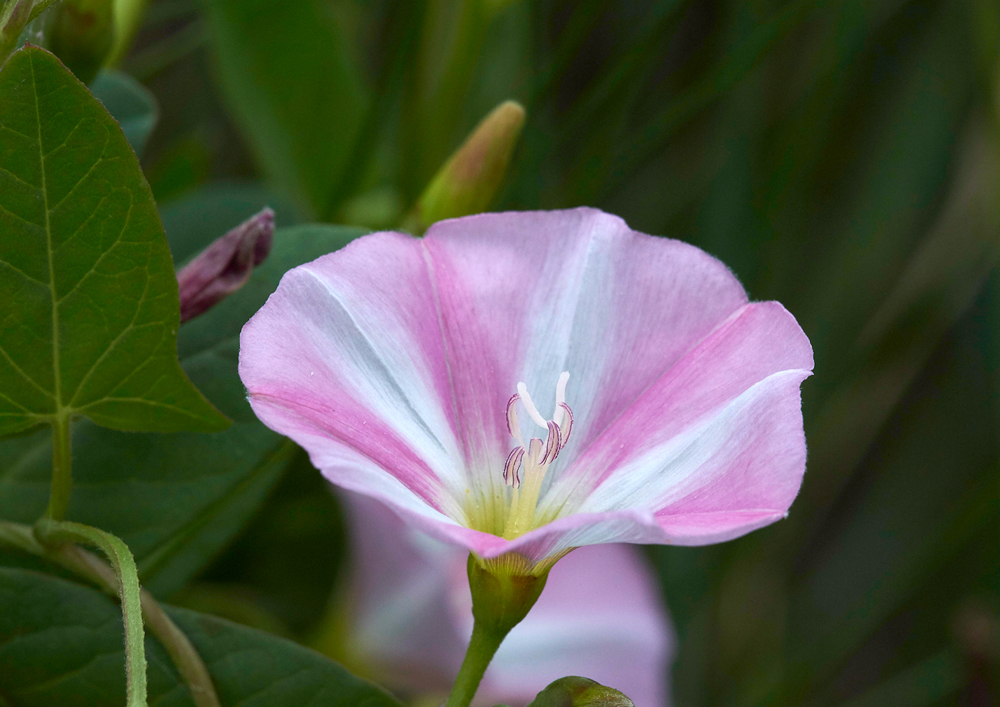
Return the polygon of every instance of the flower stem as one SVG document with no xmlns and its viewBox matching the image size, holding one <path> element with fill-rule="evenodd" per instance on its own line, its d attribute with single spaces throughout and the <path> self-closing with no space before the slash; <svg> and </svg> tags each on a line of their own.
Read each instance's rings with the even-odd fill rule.
<svg viewBox="0 0 1000 707">
<path fill-rule="evenodd" d="M 49 519 L 60 521 L 64 519 L 68 508 L 72 486 L 71 466 L 72 462 L 70 427 L 70 419 L 68 415 L 59 415 L 53 421 L 53 471 L 49 504 L 46 515 Z"/>
<path fill-rule="evenodd" d="M 468 707 L 472 700 L 490 662 L 506 636 L 527 614 L 540 596 L 547 580 L 548 568 L 536 575 L 530 572 L 533 563 L 519 556 L 509 554 L 493 560 L 483 560 L 470 553 L 468 564 L 468 574 L 473 606 L 474 626 L 468 649 L 445 707 Z"/>
<path fill-rule="evenodd" d="M 471 702 L 487 668 L 506 635 L 487 630 L 482 623 L 477 621 L 474 625 L 470 644 L 445 707 L 467 707 Z"/>
</svg>

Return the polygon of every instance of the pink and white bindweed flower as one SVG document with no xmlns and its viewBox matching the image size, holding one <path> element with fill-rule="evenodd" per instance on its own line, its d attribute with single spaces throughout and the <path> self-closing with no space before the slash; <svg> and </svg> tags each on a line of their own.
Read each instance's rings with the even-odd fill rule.
<svg viewBox="0 0 1000 707">
<path fill-rule="evenodd" d="M 799 387 L 813 367 L 812 347 L 793 317 L 778 302 L 749 303 L 741 285 L 723 264 L 692 245 L 634 232 L 620 219 L 591 208 L 565 211 L 485 214 L 435 223 L 423 239 L 391 232 L 373 234 L 287 273 L 270 299 L 242 330 L 239 370 L 254 411 L 265 424 L 300 443 L 330 482 L 380 500 L 424 532 L 466 548 L 484 560 L 498 557 L 539 574 L 574 546 L 619 542 L 697 545 L 728 540 L 783 518 L 799 489 L 806 458 Z"/>
<path fill-rule="evenodd" d="M 674 654 L 673 634 L 657 583 L 637 550 L 624 544 L 584 547 L 561 560 L 550 572 L 544 592 L 526 618 L 512 630 L 492 660 L 472 706 L 488 707 L 498 703 L 525 705 L 554 680 L 579 673 L 626 693 L 639 707 L 665 707 L 668 703 L 668 662 Z M 447 693 L 462 661 L 474 625 L 464 549 L 440 542 L 408 526 L 381 503 L 357 494 L 342 494 L 352 542 L 352 567 L 347 617 L 351 656 L 383 683 L 411 696 Z"/>
</svg>

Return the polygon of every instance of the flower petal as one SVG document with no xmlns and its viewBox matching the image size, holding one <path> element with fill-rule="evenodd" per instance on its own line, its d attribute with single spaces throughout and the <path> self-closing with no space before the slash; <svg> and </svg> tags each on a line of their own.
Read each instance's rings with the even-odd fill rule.
<svg viewBox="0 0 1000 707">
<path fill-rule="evenodd" d="M 621 219 L 593 209 L 584 208 L 567 211 L 486 214 L 434 224 L 425 239 L 437 286 L 455 393 L 469 463 L 489 468 L 488 479 L 502 483 L 501 470 L 509 449 L 505 410 L 516 383 L 525 382 L 546 416 L 552 413 L 549 400 L 561 372 L 570 371 L 568 400 L 577 421 L 573 443 L 562 452 L 560 468 L 565 468 L 572 458 L 702 338 L 747 301 L 743 288 L 722 263 L 688 244 L 631 231 Z M 536 435 L 525 429 L 524 438 Z"/>
<path fill-rule="evenodd" d="M 437 223 L 423 240 L 392 233 L 368 235 L 342 250 L 289 272 L 274 295 L 243 330 L 240 371 L 255 411 L 266 424 L 300 442 L 330 481 L 388 502 L 424 531 L 490 558 L 514 549 L 536 560 L 565 547 L 600 542 L 703 542 L 737 535 L 781 517 L 796 494 L 805 461 L 797 387 L 812 367 L 811 348 L 792 317 L 776 303 L 747 305 L 744 290 L 723 264 L 690 245 L 632 232 L 620 219 L 591 209 L 577 211 L 488 214 Z M 544 415 L 550 412 L 542 396 L 554 388 L 562 370 L 572 373 L 567 398 L 574 411 L 574 436 L 548 472 L 538 513 L 553 522 L 510 542 L 499 537 L 507 501 L 502 468 L 511 448 L 506 405 L 520 380 L 532 389 Z M 535 425 L 523 414 L 519 425 Z"/>
<path fill-rule="evenodd" d="M 760 514 L 776 519 L 784 515 L 798 491 L 806 463 L 799 385 L 812 369 L 812 349 L 795 320 L 778 303 L 761 303 L 744 306 L 658 381 L 580 456 L 574 467 L 566 471 L 547 500 L 553 509 L 575 497 L 579 512 L 599 513 L 636 507 L 653 509 L 672 542 L 712 542 L 739 527 L 758 527 Z M 680 519 L 691 515 L 689 525 Z"/>
<path fill-rule="evenodd" d="M 371 486 L 371 492 L 404 504 L 424 515 L 433 509 L 454 518 L 462 516 L 453 499 L 467 485 L 455 437 L 447 369 L 436 308 L 420 241 L 406 235 L 386 233 L 365 237 L 332 254 L 289 271 L 262 309 L 246 324 L 241 335 L 240 372 L 255 413 L 272 428 L 295 439 L 309 451 L 315 465 L 332 480 L 352 488 Z"/>
</svg>

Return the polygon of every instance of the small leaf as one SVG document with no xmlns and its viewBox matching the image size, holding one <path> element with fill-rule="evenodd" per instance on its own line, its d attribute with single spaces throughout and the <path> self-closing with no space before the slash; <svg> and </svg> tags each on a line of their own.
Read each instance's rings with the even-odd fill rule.
<svg viewBox="0 0 1000 707">
<path fill-rule="evenodd" d="M 60 705 L 64 707 L 120 707 L 124 691 L 125 674 L 122 669 L 121 622 L 120 608 L 102 592 L 37 572 L 0 568 L 0 674 L 0 694 L 20 707 Z M 298 707 L 311 704 L 329 707 L 400 707 L 398 702 L 378 687 L 356 677 L 323 656 L 287 640 L 195 612 L 165 607 L 172 620 L 185 632 L 205 662 L 223 707 Z M 187 707 L 193 704 L 164 648 L 149 636 L 146 641 L 149 704 Z"/>
<path fill-rule="evenodd" d="M 152 196 L 120 127 L 100 104 L 49 52 L 28 46 L 11 57 L 0 73 L 0 297 L 4 304 L 0 335 L 0 435 L 22 431 L 43 422 L 83 414 L 102 426 L 125 430 L 174 431 L 178 430 L 219 431 L 229 423 L 192 385 L 176 361 L 176 335 L 179 319 L 177 285 L 172 262 Z"/>
</svg>

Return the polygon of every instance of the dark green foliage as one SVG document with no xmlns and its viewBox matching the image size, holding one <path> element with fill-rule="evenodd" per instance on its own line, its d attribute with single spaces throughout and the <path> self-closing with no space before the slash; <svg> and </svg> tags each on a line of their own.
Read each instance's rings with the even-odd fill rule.
<svg viewBox="0 0 1000 707">
<path fill-rule="evenodd" d="M 33 572 L 0 568 L 0 675 L 0 694 L 8 703 L 22 707 L 62 706 L 69 707 L 112 707 L 122 704 L 124 693 L 120 610 L 113 600 L 95 590 Z M 318 654 L 289 641 L 205 615 L 180 609 L 167 609 L 171 617 L 188 636 L 206 664 L 223 707 L 301 707 L 308 704 L 329 707 L 399 707 L 399 703 L 382 690 L 349 674 L 342 668 Z M 150 703 L 167 707 L 186 707 L 193 704 L 163 648 L 153 638 L 146 638 Z"/>
<path fill-rule="evenodd" d="M 318 0 L 205 0 L 204 7 L 211 31 L 214 54 L 224 93 L 264 170 L 281 188 L 317 216 L 328 215 L 330 200 L 345 172 L 358 170 L 358 165 L 348 164 L 352 142 L 358 136 L 366 104 L 366 94 L 329 7 Z"/>
<path fill-rule="evenodd" d="M 144 587 L 164 597 L 183 585 L 246 524 L 285 468 L 295 447 L 259 423 L 248 406 L 236 369 L 239 333 L 244 322 L 261 306 L 287 269 L 341 247 L 362 232 L 354 228 L 309 226 L 277 230 L 272 252 L 240 292 L 182 326 L 178 340 L 180 361 L 192 380 L 220 410 L 233 419 L 232 427 L 222 433 L 126 434 L 83 422 L 74 426 L 75 488 L 68 515 L 74 520 L 105 529 L 124 539 L 135 555 Z M 45 511 L 51 467 L 51 435 L 46 431 L 0 443 L 0 518 L 29 524 Z"/>
</svg>

